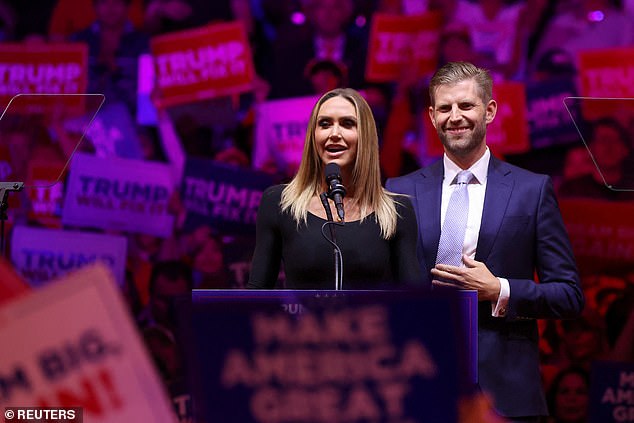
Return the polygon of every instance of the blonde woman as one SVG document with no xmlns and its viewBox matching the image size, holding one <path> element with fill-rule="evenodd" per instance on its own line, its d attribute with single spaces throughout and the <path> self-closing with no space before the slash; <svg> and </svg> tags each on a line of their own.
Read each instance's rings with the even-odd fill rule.
<svg viewBox="0 0 634 423">
<path fill-rule="evenodd" d="M 327 164 L 335 163 L 339 166 L 342 182 L 347 192 L 343 200 L 346 224 L 335 228 L 336 240 L 340 248 L 343 264 L 342 289 L 364 289 L 383 288 L 407 282 L 420 283 L 422 279 L 420 266 L 416 256 L 417 230 L 416 218 L 410 201 L 407 197 L 387 192 L 381 185 L 376 127 L 370 107 L 357 91 L 350 89 L 335 89 L 323 95 L 313 109 L 308 126 L 302 160 L 296 175 L 289 184 L 273 186 L 264 192 L 258 212 L 255 249 L 248 288 L 275 288 L 280 264 L 284 263 L 287 289 L 333 289 L 335 285 L 335 260 L 332 247 L 322 234 L 322 226 L 327 220 L 326 211 L 319 195 L 327 190 L 324 170 Z M 337 216 L 334 203 L 328 199 L 331 215 Z"/>
</svg>

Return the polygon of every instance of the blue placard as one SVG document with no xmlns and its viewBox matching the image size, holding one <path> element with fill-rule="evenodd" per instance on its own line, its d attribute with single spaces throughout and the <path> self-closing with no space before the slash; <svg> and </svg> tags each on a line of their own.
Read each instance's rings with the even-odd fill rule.
<svg viewBox="0 0 634 423">
<path fill-rule="evenodd" d="M 17 226 L 12 230 L 11 251 L 11 261 L 15 268 L 33 287 L 38 288 L 55 279 L 67 273 L 78 269 L 99 260 L 108 266 L 120 287 L 125 287 L 125 268 L 127 249 L 127 238 L 119 235 L 106 234 L 21 226 Z"/>
<path fill-rule="evenodd" d="M 634 363 L 628 362 L 619 362 L 597 361 L 592 364 L 590 379 L 590 423 L 627 423 L 634 422 Z"/>
<path fill-rule="evenodd" d="M 62 223 L 66 225 L 142 233 L 165 238 L 172 235 L 174 218 L 167 207 L 174 188 L 172 169 L 166 164 L 127 159 L 99 157 L 82 153 L 73 155 L 62 214 Z"/>
<path fill-rule="evenodd" d="M 573 81 L 564 79 L 529 83 L 526 91 L 527 95 L 527 111 L 531 144 L 533 148 L 540 148 L 577 143 L 581 140 L 573 122 L 573 119 L 578 122 L 581 115 L 578 105 L 571 107 L 569 113 L 563 102 L 566 97 L 574 97 L 577 91 Z"/>
<path fill-rule="evenodd" d="M 99 111 L 90 125 L 87 134 L 95 149 L 97 157 L 117 157 L 121 158 L 143 160 L 143 153 L 133 118 L 125 104 L 118 102 L 107 102 Z"/>
<path fill-rule="evenodd" d="M 255 230 L 255 223 L 262 192 L 273 183 L 273 178 L 268 174 L 218 163 L 211 160 L 192 158 L 188 158 L 185 166 L 181 192 L 183 205 L 187 211 L 185 226 L 186 230 L 192 230 L 201 225 L 210 225 L 223 233 L 232 234 L 253 234 Z"/>
<path fill-rule="evenodd" d="M 462 382 L 475 376 L 457 363 L 474 362 L 466 368 L 475 368 L 476 324 L 477 295 L 473 292 L 431 293 L 395 291 L 202 290 L 193 292 L 189 320 L 183 327 L 188 356 L 188 369 L 195 419 L 226 422 L 410 422 L 457 422 L 457 402 Z"/>
</svg>

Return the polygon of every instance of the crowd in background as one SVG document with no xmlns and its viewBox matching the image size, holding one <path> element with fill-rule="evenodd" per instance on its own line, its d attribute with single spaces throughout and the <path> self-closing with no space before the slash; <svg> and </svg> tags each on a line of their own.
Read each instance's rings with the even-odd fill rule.
<svg viewBox="0 0 634 423">
<path fill-rule="evenodd" d="M 171 120 L 186 156 L 206 158 L 239 168 L 252 168 L 256 108 L 262 101 L 320 94 L 337 87 L 348 86 L 362 90 L 372 108 L 379 128 L 383 171 L 386 177 L 407 173 L 435 159 L 425 154 L 425 136 L 421 122 L 428 106 L 427 80 L 410 74 L 407 68 L 395 83 L 372 83 L 364 80 L 371 18 L 377 12 L 410 15 L 438 10 L 443 18 L 438 62 L 465 60 L 491 70 L 495 79 L 528 83 L 545 80 L 578 82 L 577 51 L 589 48 L 634 47 L 634 0 L 516 0 L 212 0 L 0 0 L 0 42 L 48 43 L 54 41 L 84 42 L 88 45 L 89 75 L 87 92 L 106 94 L 106 104 L 123 104 L 133 122 L 137 112 L 138 56 L 149 52 L 151 37 L 211 23 L 238 20 L 245 25 L 251 47 L 256 74 L 251 92 L 169 108 L 160 118 Z M 253 239 L 204 225 L 186 232 L 178 218 L 171 238 L 129 233 L 125 297 L 173 395 L 184 389 L 178 376 L 181 372 L 169 299 L 195 288 L 244 288 L 248 268 L 228 268 L 227 249 L 239 250 L 247 262 L 252 252 Z M 586 419 L 590 364 L 596 359 L 634 360 L 632 341 L 634 330 L 634 263 L 624 263 L 615 271 L 600 269 L 581 273 L 587 302 L 583 318 L 559 323 L 541 321 L 543 374 L 554 422 L 582 422 Z M 634 116 L 624 115 L 593 122 L 586 141 L 593 154 L 593 161 L 581 140 L 505 157 L 509 162 L 552 176 L 560 197 L 582 197 L 621 202 L 634 201 L 634 192 L 609 190 L 605 184 L 634 189 Z M 64 146 L 60 132 L 41 127 L 36 119 L 0 135 L 12 149 L 14 169 L 11 178 L 17 178 L 30 160 L 65 161 L 74 146 Z M 134 124 L 146 161 L 169 162 L 161 131 L 154 126 Z M 42 225 L 29 220 L 28 206 L 15 208 L 10 202 L 9 216 L 13 224 Z M 278 182 L 289 180 L 289 171 L 268 163 L 260 167 Z M 175 216 L 183 212 L 177 195 L 169 201 Z M 84 149 L 91 151 L 90 139 Z"/>
</svg>

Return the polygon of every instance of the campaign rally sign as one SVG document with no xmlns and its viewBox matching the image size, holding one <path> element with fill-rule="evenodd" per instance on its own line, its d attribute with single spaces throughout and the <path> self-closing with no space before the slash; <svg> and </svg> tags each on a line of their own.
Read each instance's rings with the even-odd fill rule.
<svg viewBox="0 0 634 423">
<path fill-rule="evenodd" d="M 121 287 L 125 286 L 125 269 L 127 246 L 127 239 L 121 236 L 73 231 L 16 226 L 13 230 L 12 237 L 11 260 L 16 270 L 34 287 L 39 287 L 53 279 L 99 260 L 107 265 Z"/>
<path fill-rule="evenodd" d="M 415 75 L 421 77 L 431 74 L 437 68 L 439 42 L 442 24 L 441 14 L 433 12 L 409 16 L 384 14 L 379 13 L 373 16 L 369 42 L 369 51 L 366 69 L 366 79 L 375 82 L 383 82 L 396 81 L 402 77 L 404 69 L 415 68 Z"/>
<path fill-rule="evenodd" d="M 28 165 L 28 177 L 26 183 L 27 188 L 26 191 L 30 201 L 30 208 L 28 212 L 29 219 L 48 227 L 57 227 L 61 226 L 61 211 L 63 203 L 64 193 L 64 181 L 58 181 L 65 165 L 65 163 L 51 157 L 48 161 L 41 159 L 31 160 Z"/>
<path fill-rule="evenodd" d="M 0 407 L 82 407 L 84 422 L 99 423 L 141 422 L 175 423 L 176 419 L 159 377 L 137 333 L 136 328 L 108 270 L 99 264 L 70 274 L 41 289 L 13 300 L 0 308 L 0 342 L 4 347 L 0 359 Z"/>
<path fill-rule="evenodd" d="M 496 83 L 493 88 L 493 98 L 497 103 L 497 111 L 494 121 L 487 126 L 486 142 L 493 153 L 502 155 L 522 153 L 530 150 L 530 144 L 527 117 L 525 87 L 523 83 L 505 81 Z M 442 145 L 436 131 L 429 118 L 427 109 L 423 117 L 428 144 L 428 155 L 433 156 L 440 156 L 443 152 Z"/>
<path fill-rule="evenodd" d="M 594 361 L 591 366 L 589 407 L 590 423 L 617 423 L 634 422 L 634 363 L 624 362 Z"/>
<path fill-rule="evenodd" d="M 634 87 L 631 82 L 634 80 L 634 47 L 621 48 L 593 49 L 578 52 L 579 57 L 580 89 L 582 96 L 604 98 L 629 98 L 634 97 Z"/>
<path fill-rule="evenodd" d="M 624 48 L 594 49 L 578 52 L 579 63 L 580 91 L 582 97 L 605 99 L 626 98 L 634 98 L 634 57 L 634 47 Z M 589 119 L 593 119 L 603 116 L 612 116 L 618 113 L 621 104 L 617 102 L 606 103 L 602 102 L 583 102 L 583 108 L 584 116 Z"/>
<path fill-rule="evenodd" d="M 497 152 L 501 154 L 514 154 L 526 152 L 530 150 L 530 146 L 526 108 L 525 84 L 516 82 L 506 81 L 505 82 L 495 83 L 493 91 L 493 98 L 497 101 L 498 107 L 496 116 L 494 120 L 489 126 L 487 132 L 487 144 L 493 152 Z"/>
<path fill-rule="evenodd" d="M 4 43 L 0 44 L 0 107 L 5 108 L 14 96 L 20 94 L 77 94 L 86 92 L 87 82 L 87 63 L 88 47 L 83 43 L 47 43 L 43 44 L 23 43 Z M 73 96 L 49 97 L 41 96 L 35 101 L 22 104 L 29 107 L 21 112 L 42 111 L 53 111 L 52 107 L 60 107 L 56 102 L 62 101 L 62 106 L 77 106 L 81 100 L 81 96 Z"/>
<path fill-rule="evenodd" d="M 100 158 L 86 154 L 77 154 L 73 157 L 62 215 L 62 224 L 141 233 L 162 237 L 170 236 L 173 229 L 173 216 L 168 213 L 168 201 L 174 189 L 170 166 L 163 164 L 117 158 Z"/>
<path fill-rule="evenodd" d="M 209 160 L 194 158 L 188 158 L 186 163 L 181 190 L 181 196 L 183 205 L 187 211 L 185 229 L 193 229 L 202 225 L 209 225 L 226 234 L 235 233 L 254 234 L 257 211 L 263 191 L 274 183 L 272 179 L 268 174 L 222 164 Z"/>
<path fill-rule="evenodd" d="M 167 106 L 194 102 L 199 100 L 240 93 L 251 90 L 254 76 L 254 70 L 250 48 L 244 27 L 240 22 L 215 24 L 153 37 L 151 41 L 151 50 L 155 60 L 156 80 L 161 106 Z"/>
<path fill-rule="evenodd" d="M 125 104 L 118 102 L 109 102 L 102 107 L 92 121 L 86 134 L 95 150 L 95 155 L 99 157 L 116 157 L 143 160 L 143 153 L 133 118 Z"/>
<path fill-rule="evenodd" d="M 203 290 L 192 292 L 191 320 L 183 325 L 186 346 L 190 355 L 188 361 L 195 418 L 202 421 L 265 422 L 404 422 L 449 423 L 457 421 L 457 403 L 463 373 L 459 364 L 474 361 L 473 349 L 476 345 L 477 311 L 477 293 L 452 291 L 431 295 L 417 292 L 375 291 Z"/>
<path fill-rule="evenodd" d="M 258 104 L 256 111 L 256 122 L 253 158 L 253 164 L 256 169 L 268 169 L 272 167 L 281 173 L 290 176 L 295 174 L 301 161 L 305 140 L 306 130 L 312 109 L 317 101 L 317 97 L 311 96 L 279 100 L 268 101 Z"/>
<path fill-rule="evenodd" d="M 569 234 L 575 256 L 579 267 L 589 271 L 634 263 L 634 222 L 632 218 L 634 214 L 634 202 L 614 202 L 590 199 L 560 199 L 561 212 Z"/>
<path fill-rule="evenodd" d="M 526 89 L 527 103 L 527 110 L 530 138 L 531 143 L 533 148 L 541 148 L 576 143 L 580 143 L 580 138 L 573 122 L 579 122 L 581 118 L 578 102 L 567 108 L 564 103 L 564 98 L 577 96 L 577 92 L 574 82 L 565 78 L 560 80 L 552 80 L 531 83 Z"/>
<path fill-rule="evenodd" d="M 28 293 L 30 289 L 29 285 L 20 277 L 8 261 L 1 257 L 0 258 L 0 306 L 5 303 L 21 295 Z"/>
</svg>

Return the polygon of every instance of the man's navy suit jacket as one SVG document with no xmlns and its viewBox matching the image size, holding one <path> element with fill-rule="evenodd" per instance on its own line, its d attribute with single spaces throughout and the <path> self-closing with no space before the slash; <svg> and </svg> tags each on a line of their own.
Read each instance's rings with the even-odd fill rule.
<svg viewBox="0 0 634 423">
<path fill-rule="evenodd" d="M 484 262 L 493 275 L 508 279 L 510 287 L 509 301 L 505 317 L 492 317 L 491 301 L 479 302 L 478 365 L 479 387 L 493 397 L 495 407 L 502 415 L 512 417 L 546 415 L 547 411 L 540 377 L 537 318 L 569 318 L 577 316 L 583 308 L 584 299 L 573 254 L 549 176 L 533 173 L 501 161 L 492 156 L 489 165 L 483 212 L 477 246 L 475 260 Z M 425 168 L 404 176 L 387 180 L 386 187 L 389 191 L 410 195 L 416 212 L 419 230 L 419 257 L 424 274 L 431 279 L 430 270 L 434 267 L 440 236 L 441 197 L 444 168 L 441 160 Z M 536 273 L 539 283 L 533 281 Z"/>
</svg>

